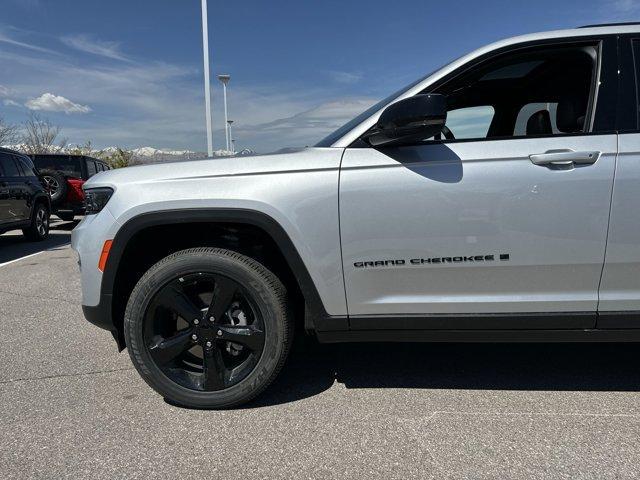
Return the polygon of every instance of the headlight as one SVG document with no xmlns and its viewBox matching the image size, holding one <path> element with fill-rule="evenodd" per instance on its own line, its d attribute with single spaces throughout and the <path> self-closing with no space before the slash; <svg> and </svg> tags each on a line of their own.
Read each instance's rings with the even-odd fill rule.
<svg viewBox="0 0 640 480">
<path fill-rule="evenodd" d="M 88 189 L 84 191 L 85 195 L 86 214 L 88 215 L 95 214 L 99 213 L 105 206 L 113 194 L 113 189 L 109 188 L 97 188 L 93 189 Z"/>
</svg>

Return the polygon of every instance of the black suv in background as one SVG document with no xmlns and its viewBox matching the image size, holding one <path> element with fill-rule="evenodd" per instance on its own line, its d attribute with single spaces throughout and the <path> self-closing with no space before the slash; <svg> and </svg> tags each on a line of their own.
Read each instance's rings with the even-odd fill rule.
<svg viewBox="0 0 640 480">
<path fill-rule="evenodd" d="M 51 208 L 50 199 L 39 173 L 33 164 L 29 157 L 9 149 L 0 148 L 0 234 L 10 230 L 21 229 L 26 237 L 31 240 L 38 241 L 46 239 L 49 233 L 49 220 Z"/>
<path fill-rule="evenodd" d="M 38 170 L 41 174 L 51 197 L 52 212 L 65 221 L 72 221 L 76 215 L 84 215 L 84 195 L 82 188 L 83 183 L 97 173 L 111 169 L 106 163 L 98 159 L 84 155 L 54 154 L 36 154 L 30 156 Z"/>
</svg>

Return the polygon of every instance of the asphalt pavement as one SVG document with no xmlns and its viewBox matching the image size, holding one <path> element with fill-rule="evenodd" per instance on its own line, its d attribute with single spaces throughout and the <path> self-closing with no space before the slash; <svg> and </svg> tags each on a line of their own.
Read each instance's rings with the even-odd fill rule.
<svg viewBox="0 0 640 480">
<path fill-rule="evenodd" d="M 68 246 L 72 224 L 58 222 L 49 241 L 43 244 L 28 244 L 15 231 L 0 238 L 0 478 L 137 478 L 350 479 L 465 478 L 604 479 L 640 477 L 640 345 L 514 345 L 422 344 L 318 345 L 312 341 L 298 341 L 282 375 L 262 396 L 244 408 L 227 411 L 188 410 L 169 405 L 139 378 L 126 353 L 118 354 L 110 334 L 86 323 L 81 314 L 79 277 L 75 254 Z"/>
</svg>

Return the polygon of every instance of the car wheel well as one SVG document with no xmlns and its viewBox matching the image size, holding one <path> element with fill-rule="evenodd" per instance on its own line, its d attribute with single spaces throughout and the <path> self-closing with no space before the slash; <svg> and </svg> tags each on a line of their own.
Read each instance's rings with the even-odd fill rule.
<svg viewBox="0 0 640 480">
<path fill-rule="evenodd" d="M 47 200 L 46 197 L 41 196 L 41 197 L 36 198 L 36 199 L 34 202 L 34 207 L 35 207 L 41 204 L 44 204 L 45 208 L 46 208 L 48 213 L 51 213 L 51 209 Z"/>
<path fill-rule="evenodd" d="M 289 265 L 285 256 L 271 236 L 264 230 L 254 225 L 237 223 L 194 222 L 188 223 L 166 224 L 148 227 L 135 233 L 128 241 L 120 259 L 114 281 L 111 313 L 120 345 L 124 345 L 123 326 L 124 312 L 133 288 L 148 269 L 163 258 L 178 251 L 198 247 L 211 247 L 227 249 L 247 256 L 259 262 L 275 274 L 286 287 L 288 300 L 296 323 L 296 329 L 304 327 L 305 300 L 297 280 Z"/>
</svg>

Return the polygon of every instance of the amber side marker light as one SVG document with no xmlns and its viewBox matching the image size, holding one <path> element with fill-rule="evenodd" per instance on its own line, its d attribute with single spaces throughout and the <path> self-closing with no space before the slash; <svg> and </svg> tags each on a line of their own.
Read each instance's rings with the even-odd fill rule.
<svg viewBox="0 0 640 480">
<path fill-rule="evenodd" d="M 104 244 L 101 253 L 98 265 L 98 269 L 103 273 L 108 259 L 110 250 L 113 242 L 113 240 L 107 240 Z"/>
</svg>

